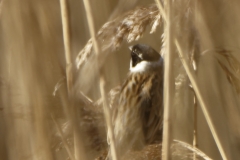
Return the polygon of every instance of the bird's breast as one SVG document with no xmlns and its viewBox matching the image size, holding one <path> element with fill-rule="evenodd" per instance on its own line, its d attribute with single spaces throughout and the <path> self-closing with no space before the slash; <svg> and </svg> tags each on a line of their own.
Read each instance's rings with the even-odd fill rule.
<svg viewBox="0 0 240 160">
<path fill-rule="evenodd" d="M 153 138 L 159 125 L 158 119 L 159 115 L 160 107 L 161 107 L 160 102 L 162 98 L 160 92 L 161 88 L 159 84 L 161 84 L 162 75 L 154 72 L 149 74 L 131 73 L 128 76 L 128 77 L 122 86 L 120 91 L 118 104 L 114 112 L 114 116 L 113 120 L 114 126 L 114 132 L 115 136 L 118 141 L 117 144 L 121 146 L 127 144 L 131 142 L 132 146 L 141 146 Z M 141 141 L 140 145 L 137 143 Z"/>
</svg>

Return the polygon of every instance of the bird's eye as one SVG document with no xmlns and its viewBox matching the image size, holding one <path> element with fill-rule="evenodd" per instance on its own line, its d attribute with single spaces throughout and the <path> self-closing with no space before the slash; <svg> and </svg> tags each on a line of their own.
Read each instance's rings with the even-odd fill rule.
<svg viewBox="0 0 240 160">
<path fill-rule="evenodd" d="M 138 49 L 135 48 L 134 51 L 134 53 L 138 54 L 136 53 L 138 53 Z"/>
</svg>

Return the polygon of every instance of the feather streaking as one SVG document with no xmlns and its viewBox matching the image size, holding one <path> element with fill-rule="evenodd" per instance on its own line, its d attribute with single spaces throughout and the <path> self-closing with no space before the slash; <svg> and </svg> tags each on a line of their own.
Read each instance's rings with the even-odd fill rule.
<svg viewBox="0 0 240 160">
<path fill-rule="evenodd" d="M 131 52 L 131 56 L 130 71 L 127 78 L 121 87 L 122 88 L 118 88 L 117 98 L 114 98 L 115 102 L 110 102 L 115 106 L 112 106 L 113 114 L 114 136 L 115 134 L 116 149 L 120 158 L 128 151 L 133 150 L 140 150 L 147 144 L 151 144 L 155 142 L 160 141 L 162 136 L 162 126 L 163 104 L 163 60 L 159 54 L 153 49 L 146 45 L 138 44 L 130 48 Z M 138 70 L 136 69 L 137 67 L 142 69 Z"/>
</svg>

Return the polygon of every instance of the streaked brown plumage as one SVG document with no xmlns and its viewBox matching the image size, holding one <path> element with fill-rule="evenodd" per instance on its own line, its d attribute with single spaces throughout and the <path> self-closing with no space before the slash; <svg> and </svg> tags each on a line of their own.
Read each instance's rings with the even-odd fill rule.
<svg viewBox="0 0 240 160">
<path fill-rule="evenodd" d="M 157 141 L 161 140 L 162 125 L 163 103 L 163 60 L 159 54 L 153 49 L 147 45 L 137 44 L 131 48 L 131 55 L 130 72 L 127 78 L 121 87 L 114 90 L 115 97 L 111 102 L 112 107 L 113 111 L 113 118 L 114 132 L 116 144 L 116 148 L 119 156 L 122 157 L 127 151 L 132 150 L 140 150 L 147 144 L 151 144 Z"/>
</svg>

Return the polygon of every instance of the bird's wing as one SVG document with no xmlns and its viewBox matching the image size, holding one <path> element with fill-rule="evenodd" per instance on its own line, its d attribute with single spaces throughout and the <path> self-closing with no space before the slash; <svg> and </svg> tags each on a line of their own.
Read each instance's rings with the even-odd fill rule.
<svg viewBox="0 0 240 160">
<path fill-rule="evenodd" d="M 141 107 L 140 113 L 143 127 L 143 131 L 146 139 L 147 144 L 157 141 L 161 140 L 162 134 L 163 111 L 163 81 L 162 76 L 156 75 L 155 75 L 150 79 L 149 84 L 150 85 L 145 84 L 146 87 L 150 87 L 147 89 L 149 92 L 149 98 L 147 98 L 142 102 Z"/>
</svg>

